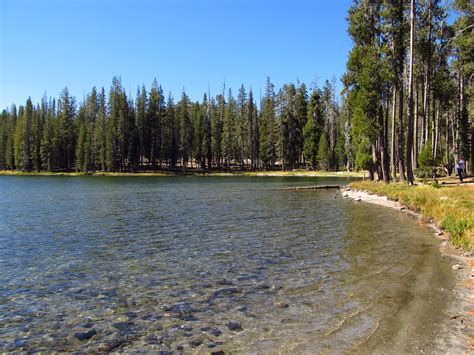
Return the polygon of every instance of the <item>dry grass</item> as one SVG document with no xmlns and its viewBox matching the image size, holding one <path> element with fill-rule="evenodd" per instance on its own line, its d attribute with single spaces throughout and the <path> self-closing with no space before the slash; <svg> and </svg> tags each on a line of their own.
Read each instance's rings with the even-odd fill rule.
<svg viewBox="0 0 474 355">
<path fill-rule="evenodd" d="M 434 219 L 437 224 L 450 235 L 450 240 L 453 246 L 469 251 L 473 251 L 474 243 L 474 185 L 464 185 L 445 187 L 435 187 L 427 185 L 411 186 L 399 183 L 387 185 L 383 183 L 372 182 L 368 181 L 358 181 L 350 184 L 353 189 L 364 190 L 386 196 L 392 200 L 396 200 L 411 209 L 419 212 L 427 218 Z"/>
</svg>

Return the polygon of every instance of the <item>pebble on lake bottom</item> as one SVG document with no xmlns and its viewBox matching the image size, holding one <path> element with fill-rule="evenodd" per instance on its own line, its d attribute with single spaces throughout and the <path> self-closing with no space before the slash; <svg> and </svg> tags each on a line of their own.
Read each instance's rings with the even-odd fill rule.
<svg viewBox="0 0 474 355">
<path fill-rule="evenodd" d="M 227 325 L 228 329 L 232 331 L 239 331 L 243 330 L 243 329 L 240 323 L 234 321 L 230 321 Z"/>
</svg>

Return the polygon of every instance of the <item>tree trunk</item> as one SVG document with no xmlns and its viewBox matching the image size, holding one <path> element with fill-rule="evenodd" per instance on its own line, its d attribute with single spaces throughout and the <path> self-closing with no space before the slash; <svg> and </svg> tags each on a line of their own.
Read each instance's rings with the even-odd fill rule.
<svg viewBox="0 0 474 355">
<path fill-rule="evenodd" d="M 446 159 L 447 175 L 450 176 L 451 174 L 451 167 L 449 151 L 450 150 L 449 139 L 449 118 L 450 114 L 449 110 L 446 114 L 446 125 L 445 138 L 445 142 L 446 146 L 445 147 L 446 151 L 445 158 Z"/>
<path fill-rule="evenodd" d="M 421 106 L 421 115 L 420 113 L 422 120 L 421 119 L 420 136 L 420 141 L 419 145 L 420 149 L 424 146 L 425 142 L 425 134 L 424 134 L 426 122 L 425 121 L 426 118 L 425 113 L 425 97 L 426 99 L 425 84 L 426 76 L 424 76 L 421 85 L 422 85 L 421 90 L 422 99 Z"/>
<path fill-rule="evenodd" d="M 393 86 L 392 91 L 393 89 L 392 98 L 392 114 L 391 141 L 391 166 L 392 176 L 394 181 L 397 181 L 396 156 L 396 104 L 397 106 L 396 95 L 397 91 L 395 86 Z"/>
<path fill-rule="evenodd" d="M 433 158 L 435 155 L 435 145 L 436 119 L 437 110 L 436 109 L 436 98 L 433 91 L 432 109 L 431 126 L 431 151 Z"/>
<path fill-rule="evenodd" d="M 388 146 L 387 142 L 388 126 L 388 102 L 387 104 L 387 108 L 386 112 L 382 107 L 379 110 L 379 115 L 382 122 L 382 128 L 380 140 L 380 145 L 381 167 L 383 180 L 387 185 L 390 180 L 389 163 L 387 147 Z"/>
<path fill-rule="evenodd" d="M 441 106 L 439 102 L 438 107 L 438 109 L 436 113 L 434 125 L 435 128 L 434 133 L 434 142 L 433 157 L 435 161 L 438 156 L 438 151 L 439 153 L 440 149 L 438 149 L 439 141 L 439 137 L 440 127 L 439 129 L 440 124 L 441 110 Z"/>
<path fill-rule="evenodd" d="M 419 97 L 418 82 L 415 86 L 415 93 L 416 97 L 414 107 L 414 137 L 413 142 L 414 146 L 413 153 L 413 165 L 415 170 L 416 170 L 418 166 L 417 162 L 419 149 L 418 148 L 418 133 L 419 135 L 418 126 L 418 111 Z"/>
<path fill-rule="evenodd" d="M 424 143 L 428 142 L 429 136 L 430 107 L 430 102 L 431 80 L 431 54 L 432 32 L 432 0 L 429 0 L 428 17 L 428 43 L 430 44 L 428 47 L 428 51 L 426 63 L 425 81 L 424 106 L 424 115 L 425 115 L 424 119 L 426 120 L 425 125 L 425 132 Z"/>
<path fill-rule="evenodd" d="M 403 90 L 403 84 L 404 60 L 405 54 L 403 40 L 403 25 L 400 25 L 399 36 L 397 45 L 398 47 L 399 64 L 398 71 L 398 82 L 397 82 L 399 93 L 399 110 L 398 114 L 399 116 L 398 139 L 398 151 L 397 155 L 399 168 L 399 178 L 401 182 L 405 181 L 405 171 L 404 148 L 404 128 L 403 121 L 404 106 L 403 99 L 404 95 Z M 404 20 L 404 0 L 400 0 L 399 7 L 399 19 L 403 24 Z"/>
<path fill-rule="evenodd" d="M 407 180 L 410 185 L 414 183 L 414 179 L 412 159 L 413 135 L 413 70 L 414 48 L 415 15 L 415 7 L 414 0 L 411 0 L 410 23 L 410 41 L 409 66 L 408 89 L 408 99 L 407 114 L 408 118 L 407 129 Z"/>
<path fill-rule="evenodd" d="M 372 149 L 372 153 L 373 169 L 371 181 L 372 179 L 373 181 L 375 176 L 373 174 L 375 171 L 377 174 L 377 180 L 382 180 L 382 174 L 380 164 L 379 153 L 377 145 L 377 141 L 376 143 L 372 143 L 371 147 Z"/>
<path fill-rule="evenodd" d="M 450 118 L 451 124 L 452 145 L 452 149 L 456 152 L 457 147 L 456 149 L 457 136 L 456 132 L 457 132 L 455 121 L 455 119 L 456 113 L 453 113 Z"/>
</svg>

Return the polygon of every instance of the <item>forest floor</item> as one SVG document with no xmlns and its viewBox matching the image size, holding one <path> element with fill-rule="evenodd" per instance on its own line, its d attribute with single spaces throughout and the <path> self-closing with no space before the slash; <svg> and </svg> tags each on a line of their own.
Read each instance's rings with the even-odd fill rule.
<svg viewBox="0 0 474 355">
<path fill-rule="evenodd" d="M 381 182 L 360 181 L 352 182 L 347 189 L 343 189 L 343 196 L 351 198 L 356 201 L 363 201 L 401 210 L 417 218 L 420 222 L 428 225 L 435 229 L 436 236 L 443 239 L 440 250 L 443 255 L 454 257 L 457 263 L 452 266 L 453 270 L 457 270 L 457 280 L 456 293 L 460 295 L 460 302 L 452 305 L 456 310 L 456 315 L 451 317 L 451 321 L 456 322 L 456 326 L 468 339 L 470 351 L 474 352 L 474 259 L 473 255 L 474 239 L 474 178 L 465 179 L 466 184 L 460 184 L 453 178 L 440 179 L 440 185 L 425 185 L 421 184 L 412 186 L 400 183 L 394 183 L 387 185 Z"/>
<path fill-rule="evenodd" d="M 235 170 L 230 171 L 220 170 L 207 170 L 191 169 L 191 168 L 184 171 L 180 169 L 171 170 L 149 171 L 125 172 L 91 172 L 87 173 L 83 172 L 46 172 L 42 171 L 38 172 L 34 171 L 30 172 L 26 172 L 13 170 L 0 170 L 0 175 L 25 176 L 176 176 L 185 175 L 220 176 L 265 176 L 288 177 L 294 176 L 301 177 L 363 177 L 367 175 L 363 172 L 353 172 L 341 171 L 335 172 L 302 170 L 280 171 L 257 171 Z"/>
</svg>

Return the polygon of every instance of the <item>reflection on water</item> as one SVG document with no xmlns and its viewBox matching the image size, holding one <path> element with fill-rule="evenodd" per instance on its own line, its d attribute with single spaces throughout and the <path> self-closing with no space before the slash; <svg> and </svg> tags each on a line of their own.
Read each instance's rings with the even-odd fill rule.
<svg viewBox="0 0 474 355">
<path fill-rule="evenodd" d="M 279 191 L 277 187 L 308 184 L 347 183 L 346 179 L 308 178 L 223 178 L 193 177 L 166 178 L 130 177 L 124 178 L 0 177 L 0 349 L 8 351 L 21 350 L 83 351 L 100 350 L 196 351 L 289 352 L 343 351 L 370 348 L 373 344 L 390 344 L 389 335 L 399 330 L 402 311 L 414 296 L 415 275 L 428 265 L 437 290 L 425 296 L 442 309 L 450 280 L 450 273 L 432 270 L 438 256 L 436 243 L 428 230 L 406 216 L 387 209 L 343 200 L 335 190 L 301 191 Z M 432 338 L 437 317 L 433 316 L 416 339 Z"/>
</svg>

